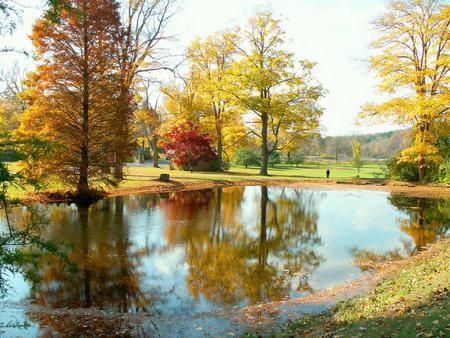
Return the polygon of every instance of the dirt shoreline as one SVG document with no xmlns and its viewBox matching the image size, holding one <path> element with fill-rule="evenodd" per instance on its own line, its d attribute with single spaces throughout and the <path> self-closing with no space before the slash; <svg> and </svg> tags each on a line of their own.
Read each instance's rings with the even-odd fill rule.
<svg viewBox="0 0 450 338">
<path fill-rule="evenodd" d="M 361 295 L 366 294 L 378 284 L 396 272 L 409 267 L 429 258 L 434 256 L 437 252 L 450 245 L 450 238 L 446 237 L 439 240 L 420 251 L 415 255 L 391 261 L 373 263 L 373 271 L 366 274 L 352 281 L 332 287 L 319 290 L 309 295 L 302 297 L 247 306 L 239 310 L 239 314 L 235 319 L 239 321 L 255 322 L 269 324 L 277 318 L 276 315 L 282 312 L 288 313 L 297 306 L 310 303 L 331 303 Z M 299 316 L 294 312 L 294 316 Z"/>
<path fill-rule="evenodd" d="M 350 181 L 345 181 L 333 180 L 328 181 L 311 179 L 311 180 L 268 179 L 267 179 L 265 180 L 253 180 L 231 181 L 226 180 L 201 182 L 197 181 L 187 182 L 181 182 L 173 181 L 169 183 L 164 183 L 157 181 L 156 185 L 133 188 L 118 189 L 107 193 L 107 196 L 119 196 L 134 193 L 152 193 L 195 190 L 217 187 L 240 186 L 247 186 L 258 185 L 273 186 L 277 185 L 297 187 L 331 187 L 341 189 L 358 189 L 377 190 L 401 193 L 419 197 L 450 197 L 450 187 L 440 185 L 418 184 L 399 182 L 388 182 L 368 180 Z"/>
<path fill-rule="evenodd" d="M 129 188 L 118 188 L 106 192 L 104 197 L 122 196 L 132 194 L 159 193 L 196 190 L 220 187 L 243 186 L 253 186 L 257 185 L 270 186 L 278 186 L 343 189 L 359 189 L 384 191 L 404 194 L 417 197 L 443 197 L 450 198 L 450 186 L 440 185 L 403 182 L 375 179 L 339 180 L 309 179 L 303 179 L 299 180 L 273 178 L 275 179 L 225 180 L 212 180 L 208 181 L 200 180 L 184 181 L 172 180 L 169 182 L 161 182 L 156 179 L 148 182 L 151 183 L 144 186 Z M 60 193 L 44 192 L 39 194 L 29 193 L 23 200 L 24 204 L 37 202 L 52 203 L 67 203 L 72 201 L 66 198 L 62 198 Z"/>
</svg>

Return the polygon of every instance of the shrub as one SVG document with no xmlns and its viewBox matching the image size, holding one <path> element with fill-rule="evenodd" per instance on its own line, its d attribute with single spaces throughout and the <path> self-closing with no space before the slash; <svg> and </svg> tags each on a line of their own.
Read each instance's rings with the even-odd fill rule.
<svg viewBox="0 0 450 338">
<path fill-rule="evenodd" d="M 273 167 L 276 163 L 277 164 L 281 163 L 281 153 L 277 151 L 273 151 L 270 155 L 268 160 L 268 164 Z"/>
<path fill-rule="evenodd" d="M 201 162 L 201 166 L 214 162 L 217 158 L 217 156 L 212 149 L 210 144 L 211 140 L 209 136 L 201 132 L 198 127 L 191 122 L 188 121 L 180 125 L 173 127 L 170 132 L 164 135 L 164 141 L 162 145 L 171 161 L 176 165 L 186 170 L 194 170 Z"/>
<path fill-rule="evenodd" d="M 261 161 L 259 153 L 251 149 L 246 148 L 242 148 L 237 150 L 234 160 L 235 165 L 242 165 L 248 168 L 248 166 L 259 166 L 261 163 Z"/>
<path fill-rule="evenodd" d="M 419 181 L 419 176 L 418 165 L 414 163 L 400 162 L 398 156 L 396 156 L 387 161 L 387 164 L 386 164 L 389 177 L 393 179 L 401 180 L 406 181 Z"/>
<path fill-rule="evenodd" d="M 297 168 L 300 164 L 304 163 L 304 156 L 301 154 L 297 152 L 295 152 L 290 154 L 290 159 L 286 162 L 289 164 L 295 164 Z"/>
<path fill-rule="evenodd" d="M 447 159 L 446 161 L 441 164 L 440 165 L 438 171 L 438 180 L 443 183 L 450 183 L 450 159 Z"/>
</svg>

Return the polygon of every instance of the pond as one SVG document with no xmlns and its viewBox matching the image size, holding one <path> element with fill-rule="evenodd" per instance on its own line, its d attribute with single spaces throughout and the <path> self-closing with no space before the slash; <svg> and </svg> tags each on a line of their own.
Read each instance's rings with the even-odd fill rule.
<svg viewBox="0 0 450 338">
<path fill-rule="evenodd" d="M 76 264 L 76 269 L 69 269 L 58 261 L 46 261 L 38 271 L 43 283 L 32 286 L 17 276 L 11 277 L 13 291 L 6 300 L 12 304 L 21 304 L 25 301 L 47 308 L 94 308 L 123 313 L 143 312 L 161 315 L 182 315 L 188 318 L 200 313 L 308 295 L 316 290 L 339 285 L 359 277 L 371 268 L 368 260 L 392 259 L 410 255 L 447 234 L 450 222 L 450 200 L 418 198 L 380 191 L 251 186 L 221 188 L 171 193 L 130 195 L 103 199 L 88 209 L 66 204 L 36 205 L 37 209 L 46 215 L 49 224 L 42 229 L 43 237 L 73 244 L 71 258 Z M 13 216 L 18 220 L 27 218 L 27 209 L 16 209 Z"/>
</svg>

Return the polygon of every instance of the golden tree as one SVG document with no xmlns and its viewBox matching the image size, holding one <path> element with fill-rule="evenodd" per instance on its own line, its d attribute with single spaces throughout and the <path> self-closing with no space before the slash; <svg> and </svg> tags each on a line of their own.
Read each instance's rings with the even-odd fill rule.
<svg viewBox="0 0 450 338">
<path fill-rule="evenodd" d="M 216 141 L 217 163 L 217 169 L 222 171 L 223 165 L 223 154 L 229 155 L 240 143 L 244 135 L 244 129 L 241 120 L 241 109 L 233 101 L 233 96 L 228 92 L 232 79 L 230 72 L 232 62 L 237 53 L 236 46 L 232 41 L 236 38 L 234 34 L 229 32 L 217 33 L 203 40 L 197 39 L 193 41 L 188 51 L 188 57 L 191 67 L 193 73 L 197 75 L 198 84 L 196 98 L 198 102 L 197 106 L 201 111 L 202 118 L 200 122 L 214 136 Z"/>
<path fill-rule="evenodd" d="M 273 152 L 282 150 L 299 137 L 318 132 L 319 119 L 322 114 L 318 101 L 323 94 L 323 89 L 311 75 L 315 64 L 308 61 L 295 62 L 293 54 L 284 49 L 284 40 L 285 33 L 282 28 L 280 19 L 275 18 L 269 10 L 259 10 L 249 21 L 248 25 L 242 33 L 243 41 L 237 45 L 241 59 L 234 64 L 233 70 L 235 86 L 231 91 L 237 101 L 248 113 L 250 131 L 259 142 L 261 149 L 261 164 L 260 175 L 267 175 L 268 159 Z"/>
<path fill-rule="evenodd" d="M 115 36 L 120 26 L 117 3 L 113 0 L 74 0 L 70 3 L 74 10 L 62 12 L 56 23 L 44 17 L 38 20 L 33 27 L 32 39 L 37 53 L 39 63 L 35 72 L 30 74 L 26 82 L 27 88 L 23 94 L 29 105 L 23 116 L 19 130 L 22 135 L 36 136 L 58 143 L 61 147 L 55 147 L 51 160 L 40 164 L 48 170 L 75 185 L 79 194 L 83 195 L 88 193 L 92 185 L 107 178 L 103 173 L 108 163 L 107 144 L 111 142 L 111 128 L 113 122 L 114 99 L 117 93 L 115 71 L 113 59 Z"/>
<path fill-rule="evenodd" d="M 379 86 L 380 90 L 389 94 L 390 98 L 385 102 L 378 104 L 368 104 L 363 107 L 361 118 L 373 118 L 384 121 L 390 120 L 400 124 L 412 126 L 414 137 L 413 145 L 403 151 L 401 161 L 418 162 L 419 176 L 420 180 L 424 179 L 427 166 L 433 162 L 439 162 L 443 159 L 436 145 L 436 127 L 447 120 L 450 106 L 449 77 L 450 56 L 449 51 L 449 40 L 450 6 L 439 0 L 396 0 L 389 3 L 387 12 L 373 23 L 380 33 L 380 37 L 372 45 L 380 52 L 370 58 L 370 65 L 382 80 Z M 449 136 L 448 127 L 443 136 Z"/>
</svg>

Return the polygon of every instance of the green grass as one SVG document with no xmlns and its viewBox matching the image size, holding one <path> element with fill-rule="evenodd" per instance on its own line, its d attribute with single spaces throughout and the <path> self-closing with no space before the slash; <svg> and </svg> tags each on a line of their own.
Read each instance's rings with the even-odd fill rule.
<svg viewBox="0 0 450 338">
<path fill-rule="evenodd" d="M 345 337 L 359 336 L 370 337 L 414 337 L 419 335 L 423 337 L 450 337 L 450 316 L 448 312 L 450 302 L 449 291 L 450 271 L 449 267 L 450 257 L 450 243 L 447 239 L 437 245 L 432 255 L 413 263 L 398 271 L 383 281 L 367 295 L 340 303 L 331 311 L 323 314 L 306 316 L 290 323 L 283 332 L 275 335 L 279 337 L 304 336 L 332 336 L 337 335 Z"/>
<path fill-rule="evenodd" d="M 330 169 L 331 173 L 330 179 L 336 179 L 355 178 L 357 173 L 356 169 L 347 164 L 335 164 L 331 165 L 319 164 L 303 164 L 298 167 L 284 164 L 279 164 L 274 167 L 269 167 L 269 176 L 259 176 L 259 167 L 251 167 L 247 168 L 238 166 L 231 167 L 229 171 L 221 173 L 209 172 L 194 172 L 174 170 L 170 172 L 167 167 L 158 168 L 146 167 L 127 167 L 129 177 L 140 175 L 157 177 L 161 173 L 165 172 L 170 173 L 174 179 L 196 179 L 219 180 L 223 179 L 230 180 L 253 179 L 308 179 L 325 178 L 325 173 L 326 169 Z M 383 172 L 380 165 L 374 164 L 370 164 L 362 168 L 360 174 L 361 178 L 366 178 L 383 177 Z"/>
<path fill-rule="evenodd" d="M 292 165 L 283 164 L 279 164 L 269 168 L 269 176 L 259 176 L 259 167 L 231 167 L 229 171 L 221 173 L 213 172 L 194 172 L 175 170 L 170 171 L 167 165 L 160 168 L 154 168 L 150 166 L 130 166 L 125 168 L 126 174 L 125 178 L 116 189 L 123 189 L 136 188 L 158 184 L 155 180 L 162 173 L 169 173 L 172 180 L 176 180 L 182 182 L 203 181 L 226 181 L 231 182 L 245 180 L 268 180 L 279 179 L 288 180 L 311 179 L 325 179 L 325 173 L 326 169 L 330 169 L 331 173 L 330 179 L 350 179 L 356 177 L 356 169 L 347 163 L 340 163 L 336 164 L 302 164 L 298 168 Z M 380 165 L 376 164 L 367 164 L 361 169 L 360 178 L 366 178 L 383 177 L 383 172 Z M 69 190 L 69 188 L 60 182 L 54 180 L 47 186 L 47 190 Z M 32 189 L 28 188 L 26 190 L 14 189 L 10 189 L 11 196 L 16 197 L 22 197 Z M 15 171 L 20 169 L 16 163 L 9 163 L 10 170 Z"/>
</svg>

